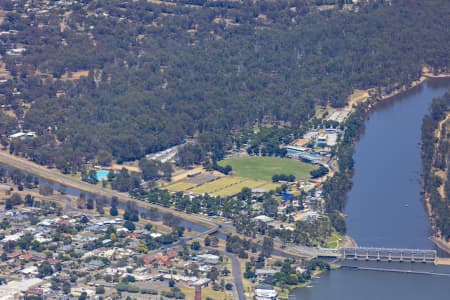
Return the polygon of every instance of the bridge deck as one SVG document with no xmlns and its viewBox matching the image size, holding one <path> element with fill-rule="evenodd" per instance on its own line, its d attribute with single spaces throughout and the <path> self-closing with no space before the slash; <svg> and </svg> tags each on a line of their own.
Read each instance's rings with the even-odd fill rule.
<svg viewBox="0 0 450 300">
<path fill-rule="evenodd" d="M 356 248 L 344 248 L 340 249 L 340 255 L 341 259 L 354 259 L 358 260 L 363 259 L 367 260 L 390 261 L 402 261 L 435 262 L 437 258 L 437 250 L 408 249 L 394 248 L 384 248 L 362 247 L 358 247 Z"/>
</svg>

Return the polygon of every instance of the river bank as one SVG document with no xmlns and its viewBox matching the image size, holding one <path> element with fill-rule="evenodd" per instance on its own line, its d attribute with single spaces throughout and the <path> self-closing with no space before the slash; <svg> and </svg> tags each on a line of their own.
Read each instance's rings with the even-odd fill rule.
<svg viewBox="0 0 450 300">
<path fill-rule="evenodd" d="M 349 98 L 348 102 L 347 107 L 353 111 L 356 105 L 367 102 L 372 98 L 376 101 L 381 101 L 388 100 L 392 98 L 408 91 L 423 84 L 427 79 L 441 79 L 450 78 L 450 73 L 444 73 L 434 74 L 428 67 L 424 66 L 422 70 L 421 76 L 416 80 L 407 85 L 403 85 L 395 88 L 388 93 L 385 92 L 387 88 L 383 87 L 378 88 L 379 92 L 377 95 L 377 88 L 371 88 L 364 90 L 355 90 L 353 94 Z"/>
<path fill-rule="evenodd" d="M 289 295 L 294 291 L 298 289 L 300 289 L 312 287 L 311 285 L 314 279 L 320 278 L 320 275 L 330 272 L 332 270 L 339 269 L 340 267 L 341 266 L 334 265 L 330 265 L 330 270 L 316 269 L 311 275 L 311 279 L 308 280 L 302 283 L 297 284 L 282 288 L 280 287 L 275 287 L 278 293 L 278 298 L 276 299 L 283 300 L 288 300 L 290 299 Z"/>
<path fill-rule="evenodd" d="M 443 182 L 439 188 L 437 188 L 437 191 L 440 195 L 442 199 L 446 198 L 444 186 L 447 180 L 448 166 L 446 166 L 445 170 L 440 170 L 435 167 L 431 167 L 429 174 L 422 174 L 422 178 L 421 182 L 423 189 L 423 200 L 424 200 L 427 213 L 431 221 L 431 225 L 434 232 L 430 239 L 439 249 L 445 252 L 450 256 L 450 242 L 446 240 L 442 231 L 438 227 L 437 222 L 437 218 L 433 210 L 433 206 L 431 200 L 430 190 L 426 188 L 426 177 L 431 176 L 435 176 L 440 178 Z M 439 144 L 444 137 L 440 136 L 442 131 L 448 121 L 450 117 L 450 113 L 447 111 L 446 117 L 439 121 L 436 129 L 434 130 L 433 135 L 438 144 Z M 438 155 L 436 154 L 439 152 L 435 148 L 434 154 L 432 158 L 432 165 L 434 165 Z M 439 149 L 439 146 L 434 147 Z M 424 147 L 423 143 L 421 147 Z M 422 156 L 422 160 L 424 159 Z"/>
<path fill-rule="evenodd" d="M 340 243 L 340 247 L 338 248 L 351 248 L 358 247 L 358 245 L 356 241 L 351 237 L 347 235 L 343 238 L 345 239 L 341 242 Z"/>
<path fill-rule="evenodd" d="M 430 237 L 430 239 L 438 248 L 447 253 L 450 255 L 450 242 L 449 242 L 442 238 L 435 235 L 434 235 Z"/>
<path fill-rule="evenodd" d="M 406 92 L 422 84 L 428 79 L 435 79 L 450 78 L 450 73 L 441 73 L 435 74 L 431 71 L 429 67 L 423 66 L 421 75 L 419 79 L 411 82 L 409 85 L 403 85 L 394 89 L 394 90 L 388 93 L 382 93 L 377 100 L 381 101 L 382 100 L 387 100 L 399 95 L 402 93 Z"/>
</svg>

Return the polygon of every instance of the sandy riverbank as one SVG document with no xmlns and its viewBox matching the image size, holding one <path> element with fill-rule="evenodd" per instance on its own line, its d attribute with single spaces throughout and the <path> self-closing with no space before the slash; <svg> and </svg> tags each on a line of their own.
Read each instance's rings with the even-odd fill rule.
<svg viewBox="0 0 450 300">
<path fill-rule="evenodd" d="M 422 69 L 422 74 L 420 78 L 412 82 L 408 85 L 404 85 L 394 89 L 389 93 L 383 93 L 376 98 L 377 101 L 382 101 L 387 100 L 398 95 L 416 87 L 422 84 L 428 79 L 450 78 L 450 73 L 443 73 L 435 74 L 431 72 L 429 68 L 424 66 Z M 371 88 L 366 90 L 355 90 L 349 98 L 348 102 L 347 107 L 354 110 L 354 105 L 368 101 L 376 91 L 376 88 Z M 381 88 L 382 90 L 386 88 Z"/>
<path fill-rule="evenodd" d="M 391 98 L 407 91 L 420 85 L 426 81 L 428 77 L 422 75 L 418 80 L 411 82 L 409 86 L 404 85 L 395 89 L 391 92 L 386 94 L 381 95 L 380 99 L 378 100 L 387 100 Z"/>
<path fill-rule="evenodd" d="M 340 242 L 340 247 L 338 248 L 353 248 L 358 247 L 358 246 L 355 240 L 349 236 L 346 235 L 343 240 L 344 241 Z"/>
<path fill-rule="evenodd" d="M 443 251 L 444 251 L 449 254 L 450 254 L 450 242 L 449 242 L 442 238 L 437 236 L 431 236 L 429 239 L 440 249 Z"/>
<path fill-rule="evenodd" d="M 425 76 L 429 78 L 446 78 L 450 77 L 450 73 L 445 73 L 441 72 L 436 74 L 434 74 L 430 68 L 426 66 L 423 66 L 422 68 L 422 72 L 423 76 Z"/>
<path fill-rule="evenodd" d="M 398 95 L 409 90 L 418 86 L 425 82 L 428 79 L 449 78 L 450 78 L 450 73 L 445 73 L 433 74 L 430 70 L 430 69 L 424 66 L 422 69 L 422 74 L 420 78 L 418 80 L 411 82 L 409 86 L 405 85 L 402 86 L 395 89 L 391 92 L 390 93 L 381 95 L 380 99 L 378 100 L 386 100 Z"/>
</svg>

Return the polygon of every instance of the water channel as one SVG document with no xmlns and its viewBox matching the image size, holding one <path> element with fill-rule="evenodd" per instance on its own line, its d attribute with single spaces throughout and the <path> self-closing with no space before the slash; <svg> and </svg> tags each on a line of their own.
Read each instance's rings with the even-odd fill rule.
<svg viewBox="0 0 450 300">
<path fill-rule="evenodd" d="M 348 233 L 360 246 L 430 249 L 436 248 L 429 239 L 431 230 L 420 194 L 421 187 L 420 180 L 421 165 L 420 154 L 420 141 L 422 118 L 428 113 L 432 99 L 443 95 L 450 86 L 450 80 L 430 80 L 418 87 L 382 103 L 373 110 L 365 124 L 365 132 L 356 146 L 354 157 L 355 163 L 355 171 L 352 189 L 349 194 L 346 210 Z M 419 300 L 448 299 L 450 294 L 450 277 L 344 269 L 340 269 L 323 275 L 313 280 L 311 287 L 294 290 L 292 299 L 319 300 L 325 299 L 366 300 L 396 300 L 400 299 Z M 418 270 L 443 273 L 450 273 L 450 269 L 446 267 L 435 267 L 430 264 L 406 263 L 384 263 L 385 267 Z M 372 267 L 382 264 L 374 262 L 366 265 Z"/>
</svg>

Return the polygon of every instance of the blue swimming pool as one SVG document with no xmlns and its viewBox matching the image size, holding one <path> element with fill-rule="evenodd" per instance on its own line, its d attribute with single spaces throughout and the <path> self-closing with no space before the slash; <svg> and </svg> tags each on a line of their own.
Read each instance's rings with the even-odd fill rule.
<svg viewBox="0 0 450 300">
<path fill-rule="evenodd" d="M 100 170 L 96 171 L 96 177 L 98 181 L 101 181 L 108 176 L 109 172 L 108 170 Z"/>
</svg>

